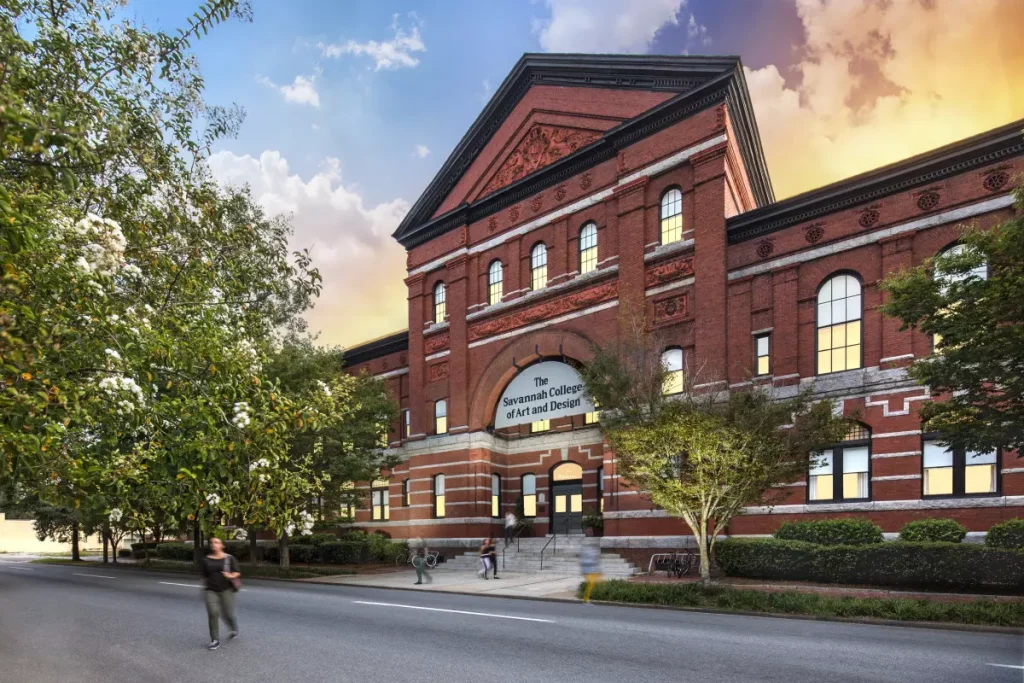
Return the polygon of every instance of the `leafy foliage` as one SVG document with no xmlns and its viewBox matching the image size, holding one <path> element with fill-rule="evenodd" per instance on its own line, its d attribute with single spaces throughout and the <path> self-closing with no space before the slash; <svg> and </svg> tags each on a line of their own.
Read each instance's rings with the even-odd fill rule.
<svg viewBox="0 0 1024 683">
<path fill-rule="evenodd" d="M 936 542 L 959 543 L 966 537 L 967 531 L 966 527 L 952 519 L 921 519 L 909 522 L 902 527 L 899 537 L 900 541 L 913 542 Z"/>
<path fill-rule="evenodd" d="M 778 539 L 802 541 L 822 545 L 860 545 L 883 542 L 883 533 L 881 527 L 866 519 L 848 518 L 797 522 L 784 522 L 773 536 Z"/>
<path fill-rule="evenodd" d="M 989 230 L 965 229 L 961 242 L 967 247 L 958 253 L 939 255 L 922 266 L 890 276 L 881 285 L 890 294 L 881 311 L 902 321 L 902 329 L 914 327 L 939 339 L 933 356 L 916 361 L 910 368 L 910 375 L 946 399 L 922 405 L 921 416 L 929 430 L 939 431 L 947 443 L 956 448 L 985 452 L 1000 447 L 1024 452 L 1024 332 L 1024 196 L 1024 186 L 1015 190 L 1017 215 Z M 987 278 L 980 275 L 987 263 Z"/>
<path fill-rule="evenodd" d="M 1024 549 L 1024 519 L 1018 518 L 1014 518 L 994 525 L 989 529 L 986 536 L 985 545 L 989 547 L 996 548 L 1016 549 L 1019 550 Z"/>
</svg>

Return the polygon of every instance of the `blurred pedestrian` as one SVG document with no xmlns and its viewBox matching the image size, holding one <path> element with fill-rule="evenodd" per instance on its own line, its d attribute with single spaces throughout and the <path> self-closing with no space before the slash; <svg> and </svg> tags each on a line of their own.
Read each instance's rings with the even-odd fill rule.
<svg viewBox="0 0 1024 683">
<path fill-rule="evenodd" d="M 494 538 L 488 538 L 485 544 L 485 550 L 487 554 L 487 557 L 493 571 L 493 579 L 499 579 L 497 572 L 497 560 L 496 543 Z"/>
<path fill-rule="evenodd" d="M 600 563 L 600 539 L 593 537 L 586 537 L 580 554 L 581 572 L 586 581 L 586 586 L 583 599 L 585 603 L 590 603 L 590 597 L 594 587 L 602 578 Z"/>
<path fill-rule="evenodd" d="M 426 583 L 432 583 L 432 578 L 430 574 L 427 570 L 427 559 L 429 551 L 422 539 L 417 539 L 415 553 L 412 560 L 417 574 L 417 582 L 413 585 L 421 585 L 426 579 Z"/>
<path fill-rule="evenodd" d="M 220 646 L 219 635 L 219 622 L 222 617 L 230 629 L 228 638 L 235 639 L 238 635 L 238 629 L 234 606 L 234 594 L 240 587 L 240 574 L 237 560 L 229 554 L 224 553 L 222 540 L 212 536 L 209 540 L 210 552 L 204 557 L 201 568 L 204 579 L 204 596 L 208 617 L 209 632 L 211 640 L 207 649 L 214 650 Z"/>
<path fill-rule="evenodd" d="M 480 576 L 486 580 L 489 579 L 488 572 L 489 574 L 489 561 L 490 563 L 488 544 L 488 539 L 485 539 L 482 543 L 479 550 L 479 557 L 481 565 L 481 568 L 478 572 L 478 576 Z"/>
<path fill-rule="evenodd" d="M 504 533 L 505 547 L 507 548 L 510 544 L 514 535 L 514 531 L 518 521 L 516 515 L 511 511 L 506 514 L 505 519 Z"/>
</svg>

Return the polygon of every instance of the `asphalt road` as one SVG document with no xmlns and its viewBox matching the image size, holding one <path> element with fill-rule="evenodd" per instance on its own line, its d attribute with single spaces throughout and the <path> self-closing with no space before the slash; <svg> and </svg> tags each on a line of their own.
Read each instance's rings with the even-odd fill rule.
<svg viewBox="0 0 1024 683">
<path fill-rule="evenodd" d="M 682 612 L 334 586 L 251 581 L 237 597 L 241 637 L 212 652 L 206 651 L 206 619 L 196 578 L 112 569 L 13 564 L 0 557 L 0 683 L 110 683 L 359 682 L 568 682 L 699 681 L 810 683 L 825 681 L 1024 682 L 1024 638 L 1010 635 Z"/>
</svg>

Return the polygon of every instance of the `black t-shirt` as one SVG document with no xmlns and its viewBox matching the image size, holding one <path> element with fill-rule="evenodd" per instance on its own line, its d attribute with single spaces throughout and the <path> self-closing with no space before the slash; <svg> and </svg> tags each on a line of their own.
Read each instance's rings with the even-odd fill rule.
<svg viewBox="0 0 1024 683">
<path fill-rule="evenodd" d="M 231 582 L 221 573 L 225 571 L 237 571 L 237 566 L 233 557 L 226 553 L 223 558 L 217 559 L 210 558 L 209 556 L 204 557 L 201 567 L 202 574 L 205 580 L 206 589 L 215 592 L 221 592 L 231 589 Z"/>
<path fill-rule="evenodd" d="M 496 555 L 496 544 L 485 544 L 482 555 L 492 556 Z"/>
</svg>

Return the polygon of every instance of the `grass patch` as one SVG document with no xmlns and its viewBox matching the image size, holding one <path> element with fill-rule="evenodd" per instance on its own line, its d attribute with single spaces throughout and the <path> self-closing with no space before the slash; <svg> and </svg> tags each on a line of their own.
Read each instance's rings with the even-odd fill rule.
<svg viewBox="0 0 1024 683">
<path fill-rule="evenodd" d="M 935 622 L 1013 627 L 1024 627 L 1024 601 L 979 600 L 948 602 L 918 599 L 841 597 L 789 591 L 770 592 L 713 586 L 705 587 L 695 584 L 670 584 L 634 583 L 621 580 L 601 582 L 593 590 L 592 599 L 602 601 L 707 609 L 848 618 L 872 618 L 905 621 Z M 583 584 L 577 595 L 582 596 Z"/>
<path fill-rule="evenodd" d="M 294 565 L 286 569 L 273 565 L 240 563 L 243 581 L 248 578 L 302 579 L 322 576 L 349 575 L 356 573 L 352 568 L 320 565 L 313 566 L 305 565 Z M 196 574 L 199 572 L 193 563 L 177 561 L 155 559 L 146 564 L 110 564 L 104 565 L 94 562 L 75 562 L 54 558 L 46 558 L 33 561 L 34 563 L 78 566 L 88 566 L 98 568 L 123 568 L 127 569 Z"/>
</svg>

